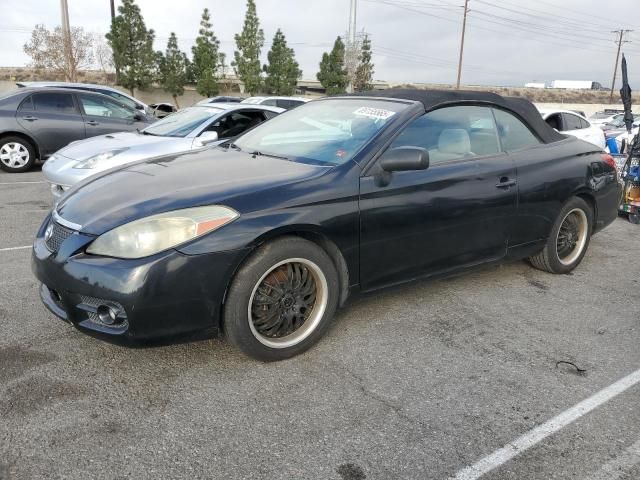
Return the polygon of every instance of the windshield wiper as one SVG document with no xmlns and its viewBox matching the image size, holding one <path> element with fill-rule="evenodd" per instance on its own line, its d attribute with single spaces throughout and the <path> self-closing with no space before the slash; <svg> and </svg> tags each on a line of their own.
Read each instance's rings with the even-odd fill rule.
<svg viewBox="0 0 640 480">
<path fill-rule="evenodd" d="M 255 156 L 265 156 L 273 158 L 285 160 L 289 160 L 289 158 L 287 157 L 263 152 L 257 150 L 250 153 L 250 155 Z"/>
<path fill-rule="evenodd" d="M 151 133 L 145 130 L 140 131 L 140 133 L 142 133 L 140 134 L 154 136 L 158 136 L 157 134 Z"/>
</svg>

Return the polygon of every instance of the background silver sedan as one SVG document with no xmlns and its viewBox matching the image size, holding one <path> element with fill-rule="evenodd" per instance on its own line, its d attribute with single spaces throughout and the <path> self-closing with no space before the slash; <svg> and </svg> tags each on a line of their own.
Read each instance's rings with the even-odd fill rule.
<svg viewBox="0 0 640 480">
<path fill-rule="evenodd" d="M 122 132 L 94 137 L 84 140 L 73 142 L 52 155 L 43 166 L 43 172 L 46 179 L 50 184 L 54 197 L 58 198 L 73 185 L 96 173 L 118 166 L 150 157 L 185 152 L 189 150 L 219 143 L 236 136 L 284 111 L 282 108 L 258 105 L 216 103 L 211 105 L 189 107 L 170 115 L 139 132 Z"/>
</svg>

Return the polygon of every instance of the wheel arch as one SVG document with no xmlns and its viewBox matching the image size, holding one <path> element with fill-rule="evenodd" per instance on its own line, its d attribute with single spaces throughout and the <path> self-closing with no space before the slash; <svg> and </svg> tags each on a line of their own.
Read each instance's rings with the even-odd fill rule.
<svg viewBox="0 0 640 480">
<path fill-rule="evenodd" d="M 343 253 L 333 240 L 319 227 L 315 225 L 310 225 L 303 224 L 299 225 L 289 225 L 274 229 L 267 232 L 256 238 L 252 244 L 251 254 L 260 246 L 268 242 L 284 236 L 297 236 L 316 244 L 328 254 L 335 266 L 340 283 L 339 288 L 340 293 L 339 304 L 341 307 L 348 297 L 350 281 L 351 276 L 345 259 Z"/>
<path fill-rule="evenodd" d="M 321 248 L 328 254 L 334 265 L 338 274 L 339 283 L 339 305 L 342 306 L 347 299 L 349 294 L 350 276 L 348 267 L 344 256 L 338 247 L 319 227 L 312 225 L 289 225 L 265 232 L 254 240 L 243 259 L 238 263 L 229 278 L 226 286 L 222 304 L 220 306 L 220 321 L 219 328 L 223 328 L 223 320 L 222 310 L 227 297 L 230 286 L 237 273 L 251 255 L 261 246 L 266 243 L 282 237 L 291 236 L 296 236 L 312 242 Z"/>
<path fill-rule="evenodd" d="M 590 207 L 592 211 L 593 216 L 592 220 L 592 228 L 591 226 L 592 232 L 596 229 L 598 213 L 597 207 L 597 203 L 595 198 L 591 192 L 585 189 L 580 189 L 573 195 L 585 201 Z"/>
<path fill-rule="evenodd" d="M 31 144 L 35 151 L 37 159 L 41 159 L 40 149 L 37 143 L 34 138 L 27 134 L 23 132 L 17 131 L 3 131 L 0 135 L 0 140 L 6 137 L 14 136 L 22 138 L 27 141 Z"/>
</svg>

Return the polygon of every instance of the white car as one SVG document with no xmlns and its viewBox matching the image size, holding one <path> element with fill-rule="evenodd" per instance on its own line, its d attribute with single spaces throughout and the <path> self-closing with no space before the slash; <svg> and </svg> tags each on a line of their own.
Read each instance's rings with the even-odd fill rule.
<svg viewBox="0 0 640 480">
<path fill-rule="evenodd" d="M 310 101 L 310 99 L 301 97 L 272 96 L 255 96 L 244 99 L 241 103 L 248 104 L 272 106 L 289 110 Z"/>
<path fill-rule="evenodd" d="M 617 112 L 613 113 L 604 111 L 606 112 L 598 112 L 589 117 L 589 120 L 592 125 L 600 127 L 611 123 L 617 121 L 624 119 L 624 114 Z"/>
<path fill-rule="evenodd" d="M 187 151 L 221 143 L 237 136 L 284 111 L 280 108 L 259 105 L 227 104 L 219 103 L 206 106 L 195 106 L 186 108 L 170 115 L 137 132 L 121 132 L 98 136 L 74 142 L 59 150 L 46 161 L 42 169 L 45 178 L 51 185 L 51 193 L 58 199 L 72 186 L 90 176 L 103 171 L 140 160 L 154 157 L 182 153 Z"/>
<path fill-rule="evenodd" d="M 569 110 L 551 110 L 541 109 L 540 112 L 546 123 L 559 132 L 566 135 L 570 135 L 593 144 L 604 150 L 606 143 L 604 132 L 598 127 L 593 125 L 585 118 Z"/>
</svg>

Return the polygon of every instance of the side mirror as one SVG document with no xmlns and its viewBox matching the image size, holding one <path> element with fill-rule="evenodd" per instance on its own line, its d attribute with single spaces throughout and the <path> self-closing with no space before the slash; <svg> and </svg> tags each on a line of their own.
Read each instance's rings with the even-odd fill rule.
<svg viewBox="0 0 640 480">
<path fill-rule="evenodd" d="M 140 121 L 144 120 L 144 115 L 142 113 L 138 112 L 136 112 L 133 117 L 134 121 Z"/>
<path fill-rule="evenodd" d="M 415 147 L 408 146 L 404 147 L 399 147 L 386 151 L 380 161 L 380 166 L 384 172 L 402 171 L 423 170 L 429 168 L 429 154 L 427 149 Z"/>
<path fill-rule="evenodd" d="M 197 143 L 198 143 L 202 146 L 210 145 L 211 144 L 219 140 L 218 133 L 215 131 L 205 131 L 196 139 Z"/>
</svg>

